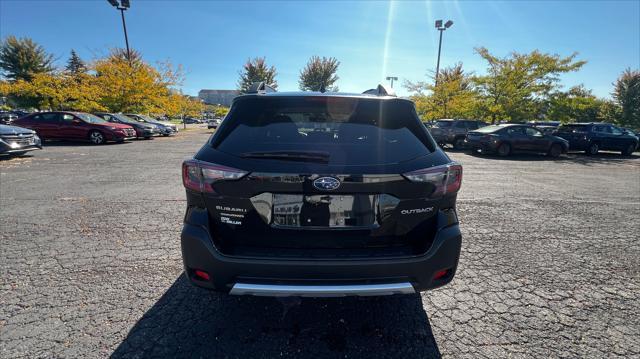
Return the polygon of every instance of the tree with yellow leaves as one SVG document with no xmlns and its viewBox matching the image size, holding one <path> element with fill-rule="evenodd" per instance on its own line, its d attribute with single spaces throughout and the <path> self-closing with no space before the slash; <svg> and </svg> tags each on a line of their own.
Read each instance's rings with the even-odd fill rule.
<svg viewBox="0 0 640 359">
<path fill-rule="evenodd" d="M 166 108 L 172 108 L 167 102 L 171 95 L 168 89 L 181 83 L 182 75 L 181 69 L 174 70 L 170 64 L 160 64 L 159 70 L 144 62 L 140 56 L 132 56 L 131 64 L 118 50 L 113 50 L 111 54 L 105 58 L 96 61 L 93 67 L 96 77 L 96 84 L 101 88 L 101 103 L 111 111 L 116 112 L 159 112 Z"/>
</svg>

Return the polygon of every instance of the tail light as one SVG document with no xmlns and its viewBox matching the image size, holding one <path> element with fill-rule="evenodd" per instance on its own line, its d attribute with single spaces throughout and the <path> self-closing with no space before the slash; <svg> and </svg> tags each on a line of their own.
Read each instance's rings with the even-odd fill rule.
<svg viewBox="0 0 640 359">
<path fill-rule="evenodd" d="M 440 196 L 449 193 L 455 193 L 460 189 L 462 180 L 462 165 L 455 163 L 451 163 L 449 164 L 423 169 L 403 174 L 404 177 L 413 182 L 418 182 L 431 183 L 435 188 L 431 196 Z"/>
<path fill-rule="evenodd" d="M 182 165 L 182 177 L 185 188 L 200 192 L 213 193 L 214 191 L 212 185 L 214 183 L 221 180 L 237 180 L 245 176 L 248 172 L 228 167 L 192 159 L 184 161 Z"/>
</svg>

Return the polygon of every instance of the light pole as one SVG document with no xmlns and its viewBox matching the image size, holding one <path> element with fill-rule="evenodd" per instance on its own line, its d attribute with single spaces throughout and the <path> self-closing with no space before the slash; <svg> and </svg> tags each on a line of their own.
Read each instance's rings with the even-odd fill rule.
<svg viewBox="0 0 640 359">
<path fill-rule="evenodd" d="M 125 38 L 127 53 L 127 58 L 129 62 L 130 63 L 131 63 L 131 59 L 127 32 L 124 11 L 130 8 L 130 1 L 128 0 L 107 0 L 111 5 L 115 7 L 119 10 L 121 11 L 121 15 L 123 27 Z"/>
<path fill-rule="evenodd" d="M 398 80 L 398 77 L 387 76 L 386 79 L 387 80 L 389 81 L 390 79 L 390 85 L 392 89 L 393 87 L 393 82 Z"/>
<path fill-rule="evenodd" d="M 443 25 L 443 20 L 436 20 L 435 25 L 436 28 L 440 31 L 439 40 L 438 55 L 437 60 L 437 64 L 435 76 L 435 84 L 437 87 L 438 81 L 439 69 L 440 63 L 440 59 L 442 40 L 443 32 L 447 29 L 453 25 L 453 21 L 449 20 Z"/>
</svg>

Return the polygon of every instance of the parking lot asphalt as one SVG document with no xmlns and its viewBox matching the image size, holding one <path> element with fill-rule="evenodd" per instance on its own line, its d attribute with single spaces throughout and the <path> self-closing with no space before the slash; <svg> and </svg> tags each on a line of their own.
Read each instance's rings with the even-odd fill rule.
<svg viewBox="0 0 640 359">
<path fill-rule="evenodd" d="M 555 161 L 541 156 L 519 156 L 506 159 L 451 153 L 451 157 L 463 163 L 465 171 L 458 204 L 464 245 L 456 277 L 450 285 L 427 293 L 399 297 L 284 300 L 216 295 L 191 286 L 182 275 L 179 235 L 186 202 L 179 172 L 181 160 L 194 154 L 210 133 L 202 128 L 175 137 L 100 146 L 72 143 L 53 143 L 27 157 L 0 161 L 0 358 L 73 357 L 227 357 L 231 358 L 308 357 L 400 357 L 404 358 L 445 357 L 639 357 L 640 351 L 640 156 L 622 158 L 617 154 L 604 154 L 593 157 L 573 153 Z"/>
</svg>

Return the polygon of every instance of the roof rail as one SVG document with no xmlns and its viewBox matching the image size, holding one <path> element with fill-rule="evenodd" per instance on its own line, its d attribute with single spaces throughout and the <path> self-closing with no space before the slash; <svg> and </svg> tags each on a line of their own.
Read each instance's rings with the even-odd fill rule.
<svg viewBox="0 0 640 359">
<path fill-rule="evenodd" d="M 247 93 L 255 93 L 262 94 L 276 92 L 278 91 L 273 87 L 269 85 L 268 85 L 264 82 L 254 82 L 251 86 Z"/>
<path fill-rule="evenodd" d="M 393 88 L 387 87 L 384 85 L 380 84 L 374 89 L 370 89 L 366 91 L 363 92 L 363 94 L 367 94 L 379 96 L 391 96 L 396 97 L 396 94 Z"/>
</svg>

